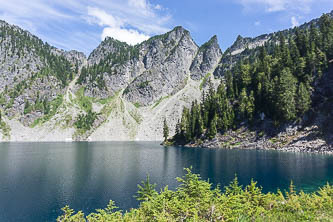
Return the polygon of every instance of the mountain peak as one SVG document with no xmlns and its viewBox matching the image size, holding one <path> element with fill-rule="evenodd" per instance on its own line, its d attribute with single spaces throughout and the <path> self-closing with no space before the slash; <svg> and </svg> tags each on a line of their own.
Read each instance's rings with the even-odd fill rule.
<svg viewBox="0 0 333 222">
<path fill-rule="evenodd" d="M 212 36 L 208 42 L 205 43 L 212 45 L 217 45 L 219 47 L 217 35 L 213 35 L 215 36 Z"/>
<path fill-rule="evenodd" d="M 240 35 L 238 35 L 236 39 L 236 43 L 238 41 L 242 41 L 240 40 L 245 39 Z"/>
<path fill-rule="evenodd" d="M 200 48 L 202 50 L 207 50 L 209 48 L 215 48 L 219 50 L 220 50 L 220 47 L 218 43 L 218 39 L 216 35 L 215 35 L 211 37 L 210 40 L 201 45 Z"/>
<path fill-rule="evenodd" d="M 218 40 L 217 35 L 213 35 L 215 36 L 212 36 L 210 40 L 218 41 L 216 40 Z"/>
<path fill-rule="evenodd" d="M 216 67 L 222 56 L 222 52 L 218 43 L 218 40 L 216 35 L 214 35 L 211 39 L 202 45 L 200 47 L 197 55 L 195 59 L 192 63 L 190 69 L 191 74 L 191 78 L 194 80 L 199 80 L 205 76 L 209 73 L 213 73 L 215 67 Z"/>
<path fill-rule="evenodd" d="M 176 33 L 176 35 L 184 35 L 184 34 L 188 36 L 190 36 L 190 32 L 183 27 L 181 26 L 177 26 L 169 32 L 165 34 L 169 34 Z"/>
<path fill-rule="evenodd" d="M 180 26 L 178 26 L 174 27 L 171 31 L 171 32 L 178 31 L 183 32 L 187 31 L 184 27 Z"/>
<path fill-rule="evenodd" d="M 127 43 L 120 40 L 116 39 L 112 37 L 108 37 L 110 36 L 106 37 L 102 43 L 107 44 L 115 44 L 119 45 L 117 44 L 125 45 L 129 46 Z"/>
</svg>

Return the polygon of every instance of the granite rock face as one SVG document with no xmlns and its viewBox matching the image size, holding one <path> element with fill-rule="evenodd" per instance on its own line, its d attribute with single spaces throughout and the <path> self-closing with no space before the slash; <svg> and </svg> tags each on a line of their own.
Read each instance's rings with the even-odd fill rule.
<svg viewBox="0 0 333 222">
<path fill-rule="evenodd" d="M 190 67 L 191 77 L 194 80 L 199 80 L 204 77 L 207 73 L 212 72 L 214 72 L 215 69 L 218 64 L 219 63 L 222 56 L 222 52 L 218 44 L 217 36 L 213 36 L 211 39 L 200 47 L 196 56 Z"/>
<path fill-rule="evenodd" d="M 171 32 L 143 43 L 140 47 L 140 51 L 144 53 L 143 62 L 145 69 L 142 74 L 133 80 L 128 86 L 125 91 L 125 98 L 129 101 L 144 106 L 150 105 L 159 99 L 174 94 L 184 87 L 190 74 L 189 69 L 192 62 L 198 49 L 198 48 L 190 36 L 188 31 L 180 27 L 177 27 Z"/>
<path fill-rule="evenodd" d="M 144 70 L 144 63 L 138 59 L 142 57 L 137 46 L 132 46 L 109 37 L 108 37 L 89 55 L 87 62 L 87 69 L 89 70 L 84 82 L 79 84 L 85 86 L 86 90 L 85 92 L 87 96 L 102 98 L 106 98 L 111 96 L 127 87 L 130 82 Z M 95 75 L 104 82 L 105 87 L 96 87 L 96 81 L 92 81 L 91 75 Z M 98 67 L 95 71 L 91 71 L 94 67 Z M 100 67 L 107 67 L 107 69 L 100 69 Z"/>
<path fill-rule="evenodd" d="M 85 58 L 84 54 L 75 51 L 65 52 L 67 51 L 57 49 L 43 42 L 39 39 L 28 32 L 16 26 L 0 21 L 0 94 L 1 102 L 0 107 L 6 115 L 10 118 L 18 117 L 21 123 L 27 126 L 31 124 L 37 119 L 44 116 L 47 104 L 64 94 L 66 86 L 75 75 L 75 70 L 84 64 Z"/>
<path fill-rule="evenodd" d="M 184 107 L 190 107 L 193 100 L 201 100 L 202 90 L 208 87 L 207 80 L 208 76 L 214 86 L 218 85 L 226 71 L 230 70 L 236 62 L 256 54 L 263 44 L 278 44 L 279 34 L 289 35 L 293 33 L 292 29 L 251 38 L 238 37 L 234 44 L 222 54 L 216 35 L 201 46 L 196 45 L 189 32 L 182 27 L 177 27 L 167 33 L 153 37 L 139 44 L 132 46 L 111 38 L 106 38 L 87 58 L 83 53 L 75 51 L 65 51 L 51 46 L 30 33 L 0 20 L 0 100 L 1 122 L 6 124 L 0 124 L 0 136 L 9 135 L 5 140 L 20 141 L 45 141 L 90 140 L 102 141 L 109 140 L 162 140 L 163 136 L 162 123 L 166 118 L 172 135 Z M 76 124 L 80 118 L 84 120 L 89 111 L 97 117 L 90 123 L 91 127 L 87 130 L 78 129 Z M 330 98 L 332 94 L 330 84 L 317 83 L 323 90 L 316 94 L 321 98 Z M 331 109 L 333 104 L 325 103 L 326 99 L 321 103 L 320 110 Z M 301 26 L 306 28 L 319 20 L 314 20 Z M 331 79 L 327 77 L 325 83 L 332 83 Z M 328 115 L 324 112 L 321 116 Z"/>
<path fill-rule="evenodd" d="M 87 58 L 83 53 L 76 51 L 65 51 L 51 46 L 30 33 L 0 20 L 0 110 L 2 114 L 2 122 L 9 125 L 0 130 L 1 135 L 7 135 L 6 140 L 10 140 L 10 128 L 12 128 L 11 135 L 14 141 L 55 140 L 64 140 L 61 136 L 59 125 L 65 132 L 66 138 L 86 140 L 91 135 L 99 139 L 107 140 L 106 135 L 96 134 L 99 128 L 113 132 L 115 126 L 109 124 L 109 128 L 105 129 L 105 123 L 114 122 L 114 118 L 122 113 L 122 139 L 161 139 L 160 122 L 164 118 L 169 118 L 170 125 L 173 129 L 184 106 L 189 106 L 193 100 L 200 99 L 201 91 L 200 82 L 209 72 L 213 72 L 222 55 L 216 36 L 200 47 L 193 40 L 189 32 L 182 27 L 177 27 L 167 33 L 153 37 L 139 44 L 132 46 L 111 38 L 106 38 Z M 79 133 L 75 125 L 80 115 L 86 115 L 90 106 L 97 116 L 89 132 Z M 37 125 L 45 130 L 35 130 L 35 135 L 28 136 L 29 128 L 33 129 Z M 148 131 L 158 133 L 153 136 Z M 51 134 L 59 135 L 53 138 Z M 117 138 L 115 134 L 111 138 Z"/>
<path fill-rule="evenodd" d="M 189 32 L 182 27 L 176 27 L 168 33 L 150 38 L 142 43 L 134 46 L 109 38 L 102 42 L 98 48 L 92 52 L 88 59 L 88 70 L 96 68 L 98 78 L 104 81 L 104 87 L 98 89 L 93 81 L 89 81 L 93 72 L 89 73 L 84 84 L 86 87 L 86 95 L 94 97 L 105 98 L 112 96 L 116 93 L 123 90 L 123 95 L 126 100 L 140 106 L 148 106 L 163 98 L 173 95 L 183 88 L 186 84 L 189 78 L 191 78 L 198 81 L 210 71 L 212 72 L 223 54 L 217 42 L 217 37 L 215 36 L 208 42 L 199 48 L 191 37 Z M 103 70 L 99 67 L 109 67 Z"/>
</svg>

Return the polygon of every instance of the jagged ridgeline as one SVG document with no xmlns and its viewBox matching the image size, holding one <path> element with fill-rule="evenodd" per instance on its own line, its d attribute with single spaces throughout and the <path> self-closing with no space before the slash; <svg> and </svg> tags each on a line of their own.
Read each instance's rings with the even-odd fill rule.
<svg viewBox="0 0 333 222">
<path fill-rule="evenodd" d="M 251 39 L 240 37 L 223 55 L 215 36 L 200 47 L 193 40 L 188 31 L 181 27 L 177 27 L 167 33 L 153 37 L 135 46 L 130 45 L 108 37 L 86 58 L 83 53 L 72 51 L 67 52 L 48 45 L 30 33 L 1 21 L 0 87 L 1 119 L 0 136 L 3 140 L 20 141 L 34 141 L 95 140 L 163 140 L 163 120 L 166 119 L 170 130 L 169 135 L 174 135 L 177 122 L 181 116 L 184 107 L 187 116 L 178 130 L 184 134 L 184 127 L 190 126 L 196 131 L 186 131 L 186 141 L 196 138 L 212 129 L 209 137 L 213 137 L 216 125 L 216 131 L 225 130 L 236 127 L 243 122 L 254 123 L 263 112 L 267 118 L 279 124 L 301 118 L 311 107 L 311 98 L 314 94 L 316 80 L 327 72 L 328 62 L 332 59 L 331 50 L 331 17 L 326 15 L 298 28 L 270 34 Z M 192 106 L 197 107 L 189 111 L 193 101 L 200 101 Z M 221 79 L 225 84 L 216 89 Z M 198 130 L 193 124 L 203 125 Z M 202 97 L 202 91 L 210 93 Z"/>
<path fill-rule="evenodd" d="M 81 74 L 76 82 L 76 87 L 80 89 L 84 96 L 91 104 L 86 112 L 91 114 L 95 114 L 96 120 L 93 124 L 93 129 L 83 133 L 83 138 L 94 137 L 112 138 L 118 140 L 123 138 L 129 140 L 137 139 L 142 140 L 162 140 L 162 130 L 160 124 L 164 117 L 167 117 L 171 126 L 175 126 L 177 118 L 180 116 L 183 106 L 189 106 L 193 100 L 200 98 L 200 89 L 206 84 L 201 84 L 204 78 L 208 79 L 207 74 L 212 73 L 222 57 L 222 53 L 215 35 L 211 40 L 200 47 L 192 39 L 189 32 L 181 27 L 177 27 L 169 32 L 162 35 L 155 36 L 139 44 L 132 46 L 111 38 L 106 38 L 91 54 L 88 59 L 87 66 L 82 68 Z M 95 109 L 93 103 L 104 106 L 100 109 Z M 107 130 L 111 133 L 106 135 Z"/>
<path fill-rule="evenodd" d="M 161 98 L 173 95 L 186 86 L 189 77 L 195 80 L 199 80 L 209 72 L 213 72 L 222 55 L 221 51 L 218 45 L 216 35 L 210 41 L 199 48 L 192 39 L 188 31 L 181 27 L 177 27 L 166 34 L 153 37 L 143 43 L 133 46 L 128 45 L 112 38 L 108 38 L 88 57 L 88 67 L 83 69 L 79 78 L 77 84 L 82 84 L 86 86 L 86 93 L 95 97 L 105 98 L 111 96 L 124 89 L 124 98 L 129 101 L 135 103 L 140 106 L 146 106 L 151 105 Z"/>
<path fill-rule="evenodd" d="M 322 79 L 330 80 L 333 58 L 333 23 L 332 14 L 325 14 L 320 18 L 296 28 L 258 37 L 254 39 L 238 37 L 236 43 L 225 52 L 219 66 L 215 71 L 215 76 L 223 76 L 221 83 L 216 91 L 212 84 L 209 90 L 203 94 L 202 102 L 193 102 L 191 109 L 185 108 L 181 118 L 176 127 L 176 136 L 172 139 L 178 143 L 186 143 L 214 138 L 218 132 L 223 133 L 230 129 L 235 130 L 245 125 L 257 130 L 266 130 L 262 133 L 279 132 L 281 126 L 297 122 L 303 125 L 318 125 L 325 133 L 333 132 L 327 129 L 328 122 L 332 123 L 332 112 L 329 111 L 332 104 L 327 106 L 333 95 L 330 90 L 325 90 L 326 85 L 322 84 Z M 318 107 L 327 107 L 324 110 Z"/>
<path fill-rule="evenodd" d="M 73 51 L 66 52 L 50 46 L 31 34 L 15 26 L 2 22 L 2 55 L 1 78 L 3 78 L 1 95 L 2 107 L 2 137 L 6 140 L 52 140 L 63 141 L 68 139 L 81 140 L 91 139 L 96 140 L 162 140 L 161 120 L 166 117 L 170 126 L 174 126 L 184 106 L 189 106 L 194 99 L 200 99 L 200 90 L 206 86 L 207 79 L 211 77 L 222 56 L 216 36 L 199 48 L 192 38 L 188 31 L 181 27 L 177 27 L 165 34 L 153 37 L 143 43 L 133 46 L 127 44 L 111 38 L 106 38 L 87 58 L 81 53 Z"/>
</svg>

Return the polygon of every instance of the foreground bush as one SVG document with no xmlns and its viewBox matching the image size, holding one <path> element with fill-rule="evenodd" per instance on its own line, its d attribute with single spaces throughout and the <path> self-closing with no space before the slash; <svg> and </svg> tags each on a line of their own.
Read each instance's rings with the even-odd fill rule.
<svg viewBox="0 0 333 222">
<path fill-rule="evenodd" d="M 176 178 L 181 183 L 175 191 L 171 191 L 166 187 L 158 193 L 155 189 L 155 184 L 149 184 L 149 176 L 146 182 L 138 186 L 139 190 L 137 194 L 137 199 L 142 201 L 138 209 L 132 209 L 128 212 L 119 211 L 112 200 L 106 208 L 97 210 L 96 212 L 86 216 L 80 211 L 76 213 L 67 206 L 62 209 L 64 213 L 58 217 L 57 221 L 62 222 L 76 222 L 87 221 L 91 222 L 104 221 L 198 221 L 333 221 L 333 186 L 327 185 L 321 188 L 316 192 L 307 194 L 303 192 L 296 193 L 291 183 L 289 190 L 283 193 L 279 190 L 275 193 L 262 193 L 262 189 L 256 185 L 254 181 L 244 188 L 238 184 L 237 178 L 234 179 L 229 186 L 226 186 L 223 193 L 219 187 L 213 189 L 211 183 L 201 180 L 199 175 L 193 173 L 188 169 L 186 169 L 187 173 L 183 178 Z"/>
</svg>

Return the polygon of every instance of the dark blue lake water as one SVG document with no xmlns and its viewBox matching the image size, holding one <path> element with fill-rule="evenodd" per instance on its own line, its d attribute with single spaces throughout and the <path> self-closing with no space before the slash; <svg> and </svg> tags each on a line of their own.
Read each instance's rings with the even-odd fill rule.
<svg viewBox="0 0 333 222">
<path fill-rule="evenodd" d="M 247 185 L 253 177 L 263 187 L 265 192 L 288 188 L 291 180 L 300 189 L 307 191 L 312 191 L 328 182 L 333 183 L 333 156 L 309 154 L 289 153 L 270 151 L 178 148 L 172 147 L 164 148 L 157 143 L 133 142 L 107 142 L 103 143 L 0 143 L 0 221 L 54 221 L 61 212 L 62 206 L 69 205 L 76 210 L 82 210 L 86 213 L 91 213 L 97 208 L 105 208 L 110 199 L 114 200 L 119 208 L 125 210 L 138 205 L 137 201 L 133 198 L 137 190 L 137 186 L 149 173 L 151 182 L 158 184 L 158 190 L 168 184 L 170 189 L 174 189 L 177 185 L 175 178 L 184 175 L 183 168 L 193 166 L 194 173 L 200 173 L 203 179 L 208 179 L 215 184 L 227 185 L 237 175 L 241 184 Z"/>
</svg>

